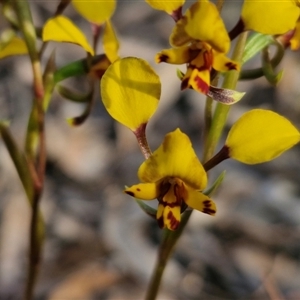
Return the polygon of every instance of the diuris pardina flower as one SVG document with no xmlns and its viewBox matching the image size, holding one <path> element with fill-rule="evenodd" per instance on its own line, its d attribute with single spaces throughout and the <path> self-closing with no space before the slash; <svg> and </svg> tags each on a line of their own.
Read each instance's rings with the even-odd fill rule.
<svg viewBox="0 0 300 300">
<path fill-rule="evenodd" d="M 225 56 L 230 47 L 230 40 L 226 29 L 217 9 L 214 4 L 206 0 L 202 0 L 195 3 L 187 10 L 185 14 L 176 24 L 170 37 L 170 43 L 174 48 L 164 50 L 156 55 L 156 62 L 166 62 L 172 64 L 182 64 L 187 63 L 187 71 L 182 80 L 181 89 L 192 88 L 197 91 L 205 94 L 209 91 L 210 83 L 210 73 L 212 69 L 223 72 L 234 69 L 239 69 L 239 65 Z"/>
<path fill-rule="evenodd" d="M 166 135 L 162 144 L 140 167 L 138 171 L 138 175 L 142 183 L 134 185 L 125 189 L 125 193 L 138 199 L 149 200 L 158 199 L 157 220 L 160 227 L 162 228 L 166 227 L 171 230 L 175 230 L 179 225 L 181 217 L 181 212 L 188 206 L 207 214 L 212 215 L 216 214 L 216 205 L 210 198 L 200 192 L 206 187 L 207 181 L 207 175 L 202 165 L 198 159 L 193 149 L 189 137 L 177 129 Z"/>
</svg>

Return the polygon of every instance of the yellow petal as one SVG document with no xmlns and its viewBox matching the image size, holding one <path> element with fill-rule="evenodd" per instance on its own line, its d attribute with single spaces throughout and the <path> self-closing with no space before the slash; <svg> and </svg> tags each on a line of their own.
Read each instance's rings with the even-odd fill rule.
<svg viewBox="0 0 300 300">
<path fill-rule="evenodd" d="M 226 56 L 225 54 L 217 52 L 218 51 L 213 51 L 213 68 L 218 71 L 225 72 L 231 70 L 239 70 L 240 68 L 239 64 L 232 60 L 227 57 Z"/>
<path fill-rule="evenodd" d="M 161 84 L 158 76 L 146 61 L 133 57 L 128 57 L 116 61 L 109 67 L 103 76 L 101 82 L 101 94 L 104 105 L 111 116 L 119 122 L 134 131 L 142 125 L 147 123 L 157 108 L 161 91 Z"/>
<path fill-rule="evenodd" d="M 293 51 L 294 49 L 294 51 L 299 49 L 300 47 L 300 21 L 298 21 L 295 28 L 295 32 L 294 32 L 293 36 L 290 41 L 290 46 Z"/>
<path fill-rule="evenodd" d="M 227 53 L 229 49 L 230 45 L 230 40 L 224 24 L 215 5 L 207 0 L 203 0 L 195 3 L 188 9 L 184 17 L 177 22 L 174 28 L 170 37 L 170 44 L 175 47 L 182 46 L 191 41 L 196 40 L 206 42 L 216 50 L 220 52 Z"/>
<path fill-rule="evenodd" d="M 210 82 L 210 72 L 212 65 L 212 51 L 204 49 L 188 66 L 187 72 L 182 79 L 181 88 L 183 90 L 188 88 L 192 88 L 197 91 L 206 95 L 209 90 Z"/>
<path fill-rule="evenodd" d="M 156 217 L 159 222 L 160 224 L 160 222 L 162 223 L 160 227 L 164 227 L 163 221 L 163 217 L 164 207 L 166 207 L 162 204 L 159 204 L 157 209 L 157 213 Z"/>
<path fill-rule="evenodd" d="M 84 48 L 86 51 L 92 55 L 94 55 L 94 51 L 87 40 L 85 36 L 80 29 L 73 24 L 72 21 L 62 15 L 49 19 L 44 26 L 43 31 L 43 41 L 47 41 L 66 42 L 77 44 Z"/>
<path fill-rule="evenodd" d="M 156 182 L 165 177 L 175 177 L 180 179 L 190 186 L 200 190 L 204 189 L 207 183 L 207 175 L 202 165 L 198 159 L 195 153 L 190 140 L 189 137 L 178 129 L 166 135 L 164 141 L 160 146 L 140 167 L 138 171 L 138 175 L 141 181 L 146 182 Z"/>
<path fill-rule="evenodd" d="M 170 230 L 176 230 L 178 227 L 180 223 L 181 217 L 180 210 L 182 209 L 178 206 L 176 206 L 172 207 L 167 205 L 163 208 L 162 215 L 161 219 L 158 218 L 161 214 L 158 209 L 157 215 L 158 223 L 159 223 L 160 227 L 164 228 L 165 227 L 169 229 Z"/>
<path fill-rule="evenodd" d="M 72 3 L 76 10 L 85 18 L 90 22 L 100 25 L 110 18 L 114 12 L 116 7 L 116 1 L 114 0 L 91 0 L 87 1 L 79 0 L 73 0 Z"/>
<path fill-rule="evenodd" d="M 300 10 L 297 6 L 295 0 L 279 1 L 269 0 L 259 1 L 249 0 L 245 0 L 243 5 L 242 12 L 241 16 L 246 30 L 253 30 L 265 34 L 283 34 L 290 30 L 294 29 L 295 25 L 300 13 Z"/>
<path fill-rule="evenodd" d="M 10 56 L 16 55 L 20 55 L 28 53 L 27 47 L 25 42 L 23 39 L 16 37 L 14 37 L 0 52 L 0 59 Z"/>
<path fill-rule="evenodd" d="M 187 76 L 187 75 L 183 78 L 181 87 L 182 89 L 191 88 L 198 92 L 206 95 L 208 93 L 210 85 L 210 71 L 206 69 L 200 71 L 196 68 L 192 70 L 191 74 Z"/>
<path fill-rule="evenodd" d="M 152 200 L 157 198 L 158 196 L 158 191 L 155 183 L 143 183 L 135 185 L 134 185 L 125 189 L 124 192 L 129 195 L 135 198 L 145 200 Z"/>
<path fill-rule="evenodd" d="M 156 63 L 167 62 L 165 63 L 176 64 L 182 64 L 190 62 L 192 60 L 199 54 L 200 50 L 198 49 L 193 49 L 189 46 L 183 46 L 183 47 L 167 49 L 163 50 L 156 55 L 155 59 Z"/>
<path fill-rule="evenodd" d="M 254 164 L 269 161 L 277 157 L 300 141 L 300 132 L 292 125 L 290 121 L 274 112 L 268 110 L 256 109 L 246 113 L 234 124 L 230 130 L 225 144 L 229 149 L 229 157 L 230 157 L 246 164 Z"/>
<path fill-rule="evenodd" d="M 111 63 L 118 59 L 119 59 L 118 51 L 119 49 L 119 43 L 117 37 L 110 21 L 106 21 L 105 26 L 103 38 L 103 45 L 104 51 Z"/>
<path fill-rule="evenodd" d="M 178 9 L 184 5 L 185 0 L 174 0 L 170 1 L 160 0 L 161 1 L 155 0 L 146 0 L 147 3 L 153 8 L 157 10 L 161 10 L 167 12 L 165 13 L 171 14 Z"/>
<path fill-rule="evenodd" d="M 207 214 L 211 215 L 215 215 L 216 211 L 216 206 L 214 202 L 214 201 L 207 196 L 187 186 L 186 187 L 187 192 L 187 196 L 184 200 L 187 205 L 192 208 Z"/>
</svg>

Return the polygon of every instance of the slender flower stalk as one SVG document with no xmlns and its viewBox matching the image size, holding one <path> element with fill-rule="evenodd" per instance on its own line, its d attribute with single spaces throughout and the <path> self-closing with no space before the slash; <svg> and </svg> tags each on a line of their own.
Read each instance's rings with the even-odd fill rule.
<svg viewBox="0 0 300 300">
<path fill-rule="evenodd" d="M 176 231 L 171 231 L 164 228 L 163 237 L 159 250 L 157 260 L 154 271 L 152 274 L 145 299 L 148 300 L 155 300 L 159 289 L 164 271 L 166 266 L 175 246 L 183 231 L 191 215 L 192 211 L 193 210 L 189 210 L 184 213 L 181 220 L 179 227 Z"/>
<path fill-rule="evenodd" d="M 205 141 L 204 154 L 203 159 L 205 163 L 208 160 L 212 157 L 216 147 L 220 138 L 228 116 L 231 107 L 218 102 L 214 113 L 210 130 L 206 140 Z M 241 61 L 247 37 L 247 32 L 243 32 L 239 37 L 237 41 L 236 47 L 235 47 L 232 59 L 238 62 Z M 235 70 L 231 70 L 226 74 L 223 85 L 223 88 L 230 89 L 235 89 L 239 76 L 239 71 Z"/>
<path fill-rule="evenodd" d="M 146 129 L 147 123 L 143 123 L 145 124 L 142 124 L 135 130 L 133 132 L 135 135 L 137 139 L 138 144 L 143 155 L 144 155 L 145 159 L 148 159 L 151 155 L 152 153 L 150 148 L 146 137 Z"/>
</svg>

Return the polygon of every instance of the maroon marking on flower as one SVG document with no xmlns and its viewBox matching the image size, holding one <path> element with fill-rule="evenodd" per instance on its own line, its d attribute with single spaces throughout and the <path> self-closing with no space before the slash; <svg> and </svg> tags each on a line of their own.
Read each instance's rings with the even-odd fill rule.
<svg viewBox="0 0 300 300">
<path fill-rule="evenodd" d="M 203 53 L 204 63 L 204 69 L 208 69 L 210 72 L 213 62 L 213 57 L 212 50 L 208 51 L 206 51 Z"/>
<path fill-rule="evenodd" d="M 176 23 L 183 17 L 182 14 L 182 6 L 179 7 L 179 8 L 175 10 L 171 13 L 171 17 L 173 18 Z"/>
<path fill-rule="evenodd" d="M 136 195 L 132 192 L 130 191 L 129 191 L 125 191 L 125 193 L 133 197 Z"/>
<path fill-rule="evenodd" d="M 198 76 L 195 77 L 195 82 L 197 86 L 197 87 L 202 93 L 207 94 L 207 93 L 209 90 L 209 85 Z"/>
<path fill-rule="evenodd" d="M 185 90 L 185 89 L 189 88 L 189 83 L 188 85 L 189 79 L 190 78 L 184 78 L 186 79 L 182 80 L 181 86 L 181 90 Z"/>
<path fill-rule="evenodd" d="M 167 62 L 167 61 L 169 58 L 169 56 L 165 54 L 160 54 L 158 58 L 160 64 L 162 62 Z"/>
<path fill-rule="evenodd" d="M 217 212 L 213 209 L 209 208 L 205 207 L 206 208 L 203 208 L 202 212 L 210 215 L 213 215 Z"/>
<path fill-rule="evenodd" d="M 177 229 L 179 225 L 179 221 L 175 218 L 172 212 L 170 211 L 167 216 L 167 219 L 170 220 L 170 228 L 171 230 L 175 230 Z"/>
<path fill-rule="evenodd" d="M 237 70 L 237 64 L 232 62 L 229 62 L 224 65 L 229 69 L 227 70 Z"/>
<path fill-rule="evenodd" d="M 203 203 L 205 207 L 206 208 L 212 207 L 210 206 L 212 205 L 210 200 L 205 200 Z"/>
<path fill-rule="evenodd" d="M 157 199 L 158 199 L 159 203 L 163 204 L 164 206 L 166 205 L 163 199 L 164 197 L 167 193 L 171 187 L 171 183 L 166 180 L 165 180 L 163 181 L 162 181 L 159 187 L 159 190 L 160 192 Z"/>
<path fill-rule="evenodd" d="M 141 191 L 140 188 L 136 188 L 137 191 Z"/>
<path fill-rule="evenodd" d="M 96 70 L 94 73 L 96 77 L 96 78 L 101 79 L 104 74 L 106 70 L 103 70 L 99 69 L 101 70 Z"/>
<path fill-rule="evenodd" d="M 189 62 L 195 59 L 201 51 L 202 50 L 197 49 L 193 49 L 189 48 L 188 50 L 189 56 Z"/>
<path fill-rule="evenodd" d="M 177 206 L 181 206 L 184 201 L 183 192 L 184 194 L 184 189 L 183 185 L 181 186 L 180 186 L 177 184 L 175 184 L 174 187 L 174 194 L 176 198 L 176 204 Z"/>
<path fill-rule="evenodd" d="M 161 229 L 165 227 L 164 226 L 163 216 L 161 216 L 161 217 L 157 219 L 157 221 L 158 225 Z"/>
</svg>

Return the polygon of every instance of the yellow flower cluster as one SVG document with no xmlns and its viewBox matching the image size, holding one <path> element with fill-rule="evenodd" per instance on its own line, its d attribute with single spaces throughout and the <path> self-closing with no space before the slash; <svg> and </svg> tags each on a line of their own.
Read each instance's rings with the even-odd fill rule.
<svg viewBox="0 0 300 300">
<path fill-rule="evenodd" d="M 48 20 L 43 27 L 42 35 L 43 43 L 48 41 L 71 43 L 81 46 L 86 53 L 87 58 L 79 64 L 81 72 L 88 65 L 86 73 L 95 80 L 101 79 L 100 86 L 102 100 L 109 114 L 116 120 L 131 130 L 135 135 L 146 159 L 139 168 L 138 175 L 141 183 L 126 188 L 125 193 L 136 198 L 146 200 L 159 200 L 156 215 L 159 226 L 174 230 L 179 226 L 182 212 L 189 207 L 210 215 L 216 214 L 216 205 L 210 197 L 202 192 L 207 186 L 207 171 L 216 164 L 227 158 L 231 158 L 247 164 L 262 163 L 273 159 L 300 141 L 300 133 L 287 119 L 271 111 L 258 109 L 250 111 L 242 116 L 232 127 L 221 151 L 210 161 L 203 165 L 197 157 L 188 136 L 177 128 L 172 133 L 167 133 L 161 145 L 152 153 L 146 139 L 146 126 L 158 107 L 161 93 L 161 85 L 159 77 L 148 63 L 140 58 L 133 57 L 119 58 L 119 43 L 114 29 L 110 20 L 116 8 L 116 0 L 86 2 L 73 0 L 72 4 L 79 14 L 91 23 L 94 40 L 92 45 L 80 29 L 66 16 L 58 14 Z M 240 72 L 242 67 L 240 62 L 226 57 L 230 49 L 232 39 L 245 31 L 253 31 L 276 37 L 282 36 L 289 41 L 285 44 L 295 50 L 299 48 L 300 42 L 299 1 L 260 1 L 244 0 L 240 18 L 232 31 L 228 32 L 215 4 L 207 0 L 199 0 L 192 4 L 183 12 L 184 0 L 165 1 L 145 0 L 152 8 L 166 12 L 176 21 L 169 38 L 171 48 L 162 50 L 154 58 L 155 62 L 181 65 L 186 64 L 186 71 L 179 74 L 182 91 L 189 88 L 212 97 L 217 90 L 218 96 L 214 99 L 226 104 L 233 104 L 242 98 L 234 91 L 229 92 L 224 89 L 211 86 L 211 82 L 218 72 L 225 73 L 229 71 Z M 28 52 L 25 42 L 15 35 L 10 35 L 0 46 L 0 59 L 12 55 L 20 55 Z M 104 28 L 102 38 L 104 54 L 97 55 L 96 43 L 101 28 Z M 261 11 L 269 12 L 262 16 Z"/>
</svg>

